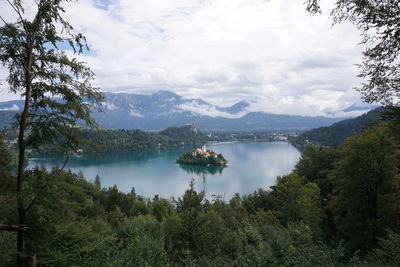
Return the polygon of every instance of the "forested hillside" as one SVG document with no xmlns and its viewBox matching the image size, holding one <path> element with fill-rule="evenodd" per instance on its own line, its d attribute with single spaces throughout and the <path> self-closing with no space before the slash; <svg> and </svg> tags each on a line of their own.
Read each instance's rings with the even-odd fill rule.
<svg viewBox="0 0 400 267">
<path fill-rule="evenodd" d="M 164 130 L 159 132 L 160 135 L 167 136 L 171 138 L 172 139 L 179 140 L 177 139 L 184 140 L 188 140 L 189 142 L 196 139 L 202 139 L 205 137 L 203 133 L 193 124 L 187 124 L 181 127 L 169 127 Z"/>
<path fill-rule="evenodd" d="M 15 114 L 15 112 L 9 111 L 1 111 L 0 109 L 0 129 L 2 129 L 11 125 L 14 120 Z"/>
<path fill-rule="evenodd" d="M 377 108 L 372 110 L 367 113 L 353 119 L 349 119 L 338 122 L 330 126 L 326 127 L 322 127 L 310 130 L 303 133 L 297 137 L 291 139 L 292 144 L 298 146 L 302 146 L 308 143 L 317 144 L 315 145 L 331 146 L 339 144 L 343 142 L 346 138 L 358 133 L 369 125 L 375 124 L 379 124 L 381 121 L 380 115 L 384 112 L 384 108 Z"/>
<path fill-rule="evenodd" d="M 25 235 L 27 256 L 34 255 L 41 266 L 277 266 L 396 266 L 400 261 L 400 218 L 399 214 L 400 198 L 398 167 L 400 138 L 388 127 L 384 125 L 362 131 L 359 135 L 347 139 L 338 149 L 324 149 L 307 146 L 294 170 L 291 174 L 277 178 L 276 184 L 270 188 L 258 188 L 252 195 L 237 195 L 226 201 L 219 196 L 206 200 L 204 192 L 196 192 L 192 182 L 182 197 L 167 199 L 155 195 L 151 200 L 143 197 L 133 189 L 129 194 L 119 191 L 117 187 L 102 188 L 100 180 L 108 177 L 97 177 L 92 183 L 85 180 L 83 176 L 59 169 L 27 171 L 22 193 L 26 201 L 36 200 L 25 217 L 27 228 Z M 8 204 L 15 198 L 13 183 L 13 161 L 4 144 L 0 143 L 1 174 L 0 215 L 3 229 L 18 222 L 13 206 Z M 3 266 L 12 266 L 15 260 L 15 232 L 2 232 L 0 243 L 0 261 Z M 365 186 L 371 189 L 366 192 Z"/>
<path fill-rule="evenodd" d="M 135 151 L 150 149 L 161 149 L 175 146 L 201 144 L 210 140 L 207 136 L 200 131 L 195 125 L 190 124 L 179 127 L 170 127 L 160 132 L 146 132 L 139 130 L 112 130 L 82 131 L 81 139 L 86 141 L 75 147 L 75 151 L 68 151 L 71 153 L 80 149 L 84 152 L 112 152 Z M 55 154 L 59 153 L 59 144 L 50 143 L 48 144 L 44 144 L 36 148 L 33 153 L 42 155 L 47 154 Z M 60 143 L 66 140 L 60 140 L 59 143 Z"/>
</svg>

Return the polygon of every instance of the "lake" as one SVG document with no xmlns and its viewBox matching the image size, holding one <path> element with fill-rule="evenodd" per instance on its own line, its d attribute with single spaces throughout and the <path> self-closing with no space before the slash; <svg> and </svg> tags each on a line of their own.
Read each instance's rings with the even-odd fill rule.
<svg viewBox="0 0 400 267">
<path fill-rule="evenodd" d="M 183 147 L 170 149 L 114 153 L 85 154 L 70 157 L 65 168 L 77 173 L 82 171 L 86 179 L 93 180 L 97 174 L 101 177 L 102 188 L 117 185 L 121 191 L 128 192 L 134 187 L 137 194 L 151 198 L 156 194 L 168 198 L 174 196 L 180 198 L 188 187 L 191 179 L 195 179 L 197 190 L 205 190 L 208 199 L 215 195 L 221 195 L 224 200 L 229 200 L 236 192 L 242 195 L 251 193 L 259 187 L 267 188 L 275 183 L 276 177 L 290 173 L 300 157 L 300 152 L 294 147 L 288 143 L 282 142 L 256 142 L 252 143 L 242 142 L 235 142 L 231 143 L 218 143 L 206 146 L 207 148 L 223 154 L 229 162 L 229 167 L 205 167 L 185 165 L 180 165 L 174 162 L 181 153 L 192 149 L 195 147 Z M 55 166 L 62 166 L 64 162 L 63 157 L 40 157 L 29 159 L 28 168 L 32 168 L 38 165 L 49 169 Z"/>
</svg>

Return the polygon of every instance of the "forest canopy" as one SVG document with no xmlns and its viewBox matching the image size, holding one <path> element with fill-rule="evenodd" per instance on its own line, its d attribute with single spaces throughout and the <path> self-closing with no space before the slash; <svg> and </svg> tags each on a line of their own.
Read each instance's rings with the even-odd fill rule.
<svg viewBox="0 0 400 267">
<path fill-rule="evenodd" d="M 278 178 L 275 185 L 269 188 L 259 188 L 253 193 L 246 195 L 235 194 L 231 199 L 226 201 L 219 195 L 207 200 L 204 192 L 195 190 L 193 180 L 180 198 L 144 197 L 134 190 L 128 193 L 120 191 L 116 186 L 105 188 L 101 186 L 101 180 L 108 177 L 98 177 L 92 182 L 87 181 L 82 174 L 74 174 L 67 170 L 54 169 L 50 170 L 36 169 L 26 172 L 24 196 L 36 195 L 36 201 L 26 218 L 26 223 L 32 229 L 26 232 L 26 250 L 35 254 L 41 266 L 69 266 L 73 265 L 132 266 L 256 266 L 394 266 L 398 263 L 400 252 L 399 217 L 400 197 L 398 168 L 399 136 L 393 134 L 389 124 L 364 130 L 361 134 L 347 139 L 345 143 L 337 148 L 324 148 L 307 146 L 293 172 Z M 15 224 L 17 220 L 13 207 L 6 204 L 15 199 L 12 187 L 5 186 L 0 195 L 0 217 L 5 219 L 4 224 Z M 0 261 L 9 264 L 13 263 L 15 255 L 14 243 L 17 235 L 12 232 L 3 232 L 0 244 Z M 2 185 L 12 185 L 12 176 L 8 175 L 12 167 L 1 168 Z M 1 158 L 12 158 L 6 147 L 0 146 Z"/>
</svg>

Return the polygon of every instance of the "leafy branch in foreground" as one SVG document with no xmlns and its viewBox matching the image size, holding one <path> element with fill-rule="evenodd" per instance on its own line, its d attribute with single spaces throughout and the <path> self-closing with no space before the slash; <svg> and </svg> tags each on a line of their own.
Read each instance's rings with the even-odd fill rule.
<svg viewBox="0 0 400 267">
<path fill-rule="evenodd" d="M 361 43 L 366 47 L 363 53 L 363 62 L 359 66 L 361 70 L 358 76 L 366 81 L 356 90 L 362 93 L 364 101 L 368 103 L 378 102 L 384 105 L 398 105 L 400 94 L 400 22 L 400 0 L 394 0 L 383 1 L 379 0 L 365 1 L 353 0 L 337 0 L 334 8 L 331 12 L 334 24 L 348 21 L 356 25 L 361 32 L 363 39 Z M 312 14 L 321 13 L 321 8 L 319 4 L 320 0 L 306 0 L 306 10 Z"/>
<path fill-rule="evenodd" d="M 17 116 L 17 122 L 15 126 L 18 130 L 18 159 L 16 179 L 16 193 L 18 216 L 18 224 L 24 225 L 27 212 L 34 202 L 35 198 L 26 203 L 23 187 L 24 179 L 25 151 L 27 146 L 36 147 L 41 144 L 62 137 L 65 141 L 64 148 L 72 147 L 74 143 L 79 141 L 79 130 L 78 123 L 84 123 L 90 127 L 96 127 L 96 123 L 91 117 L 91 111 L 103 98 L 96 88 L 92 87 L 90 82 L 94 77 L 94 73 L 83 63 L 74 58 L 70 58 L 66 51 L 60 50 L 59 45 L 64 44 L 69 45 L 74 53 L 82 53 L 87 46 L 85 37 L 79 33 L 75 33 L 71 24 L 61 16 L 65 11 L 62 4 L 69 1 L 55 0 L 36 0 L 33 7 L 36 12 L 31 21 L 25 15 L 25 4 L 20 0 L 7 0 L 8 7 L 17 17 L 16 22 L 8 22 L 1 16 L 3 24 L 0 28 L 0 61 L 9 71 L 7 80 L 10 92 L 20 94 L 25 100 L 23 110 Z M 24 244 L 24 236 L 22 231 L 18 231 L 17 246 L 17 266 L 23 266 Z"/>
</svg>

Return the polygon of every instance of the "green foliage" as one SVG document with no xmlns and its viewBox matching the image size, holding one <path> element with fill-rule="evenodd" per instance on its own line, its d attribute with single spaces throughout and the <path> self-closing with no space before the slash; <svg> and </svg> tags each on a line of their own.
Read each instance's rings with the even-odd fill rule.
<svg viewBox="0 0 400 267">
<path fill-rule="evenodd" d="M 33 227 L 27 234 L 27 248 L 37 254 L 41 266 L 88 266 L 234 266 L 339 266 L 347 261 L 342 246 L 330 247 L 319 239 L 321 212 L 318 186 L 313 183 L 305 183 L 296 173 L 279 179 L 276 186 L 270 191 L 260 189 L 253 194 L 244 197 L 236 196 L 228 204 L 218 198 L 214 199 L 211 203 L 204 198 L 204 192 L 196 192 L 193 182 L 183 196 L 175 203 L 157 196 L 152 201 L 144 199 L 136 195 L 122 193 L 115 187 L 103 189 L 86 181 L 78 175 L 55 169 L 51 173 L 37 169 L 27 174 L 25 190 L 27 196 L 29 191 L 35 191 L 36 201 L 27 218 L 27 223 Z M 391 238 L 381 242 L 380 248 L 375 251 L 369 262 L 381 261 L 390 262 L 396 254 L 398 235 L 393 233 Z M 1 256 L 2 262 L 11 262 L 14 250 L 9 246 L 14 240 L 15 235 L 6 233 L 0 236 L 0 245 L 5 251 Z M 0 216 L 9 218 L 12 223 L 12 215 L 1 205 Z M 244 205 L 250 201 L 252 208 L 249 215 Z"/>
<path fill-rule="evenodd" d="M 0 266 L 14 266 L 15 264 L 15 258 L 17 254 L 16 253 L 15 249 L 10 249 L 14 247 L 15 247 L 16 239 L 17 237 L 15 233 L 11 232 L 2 231 L 1 233 L 0 231 L 0 249 L 2 253 L 0 253 Z M 0 199 L 0 203 L 6 203 L 1 199 Z M 0 211 L 2 215 L 4 213 Z"/>
<path fill-rule="evenodd" d="M 140 215 L 130 219 L 125 220 L 119 227 L 120 237 L 123 237 L 127 243 L 125 248 L 123 249 L 119 258 L 118 264 L 124 266 L 166 266 L 168 261 L 167 260 L 166 253 L 164 249 L 164 235 L 160 224 L 153 215 Z"/>
<path fill-rule="evenodd" d="M 400 235 L 392 231 L 389 231 L 386 237 L 379 240 L 378 247 L 371 253 L 370 257 L 371 261 L 376 263 L 376 265 L 383 266 L 397 266 L 400 261 Z"/>
<path fill-rule="evenodd" d="M 100 227 L 93 222 L 88 221 L 80 222 L 67 222 L 63 224 L 58 224 L 54 227 L 50 238 L 46 244 L 46 246 L 42 246 L 40 261 L 41 265 L 48 266 L 56 265 L 59 266 L 93 266 L 97 263 L 103 266 L 104 259 L 112 261 L 113 255 L 108 251 L 110 246 L 115 242 L 115 237 L 110 233 L 107 225 L 100 226 Z M 98 260 L 100 256 L 103 260 Z"/>
<path fill-rule="evenodd" d="M 321 226 L 323 218 L 323 213 L 321 200 L 320 195 L 320 190 L 317 184 L 313 183 L 308 183 L 301 187 L 300 199 L 299 197 L 298 203 L 300 212 L 300 220 L 304 223 L 309 226 L 315 237 L 318 238 L 321 236 Z"/>
<path fill-rule="evenodd" d="M 300 161 L 296 164 L 295 169 L 299 175 L 299 176 L 304 177 L 307 182 L 311 182 L 315 183 L 320 187 L 322 196 L 325 198 L 329 198 L 329 195 L 332 191 L 332 182 L 330 178 L 329 173 L 333 170 L 335 161 L 339 158 L 339 150 L 334 148 L 328 149 L 321 147 L 314 146 L 310 144 L 306 145 L 301 155 Z"/>
<path fill-rule="evenodd" d="M 100 152 L 116 152 L 138 150 L 164 148 L 169 146 L 173 143 L 177 144 L 178 140 L 176 141 L 168 137 L 161 135 L 157 133 L 145 132 L 138 130 L 100 130 L 98 131 L 88 131 L 84 132 L 84 137 L 92 143 L 95 144 L 99 144 L 90 147 L 92 150 Z"/>
<path fill-rule="evenodd" d="M 101 189 L 101 181 L 99 175 L 97 174 L 95 178 L 94 183 L 96 186 L 97 187 L 100 189 Z"/>
<path fill-rule="evenodd" d="M 187 125 L 179 127 L 171 127 L 157 133 L 151 132 L 144 132 L 140 130 L 109 130 L 87 131 L 83 133 L 84 138 L 97 145 L 91 146 L 91 149 L 95 151 L 106 152 L 115 152 L 150 149 L 159 149 L 177 146 L 199 144 L 206 142 L 208 139 L 204 134 L 193 125 L 185 126 Z"/>
<path fill-rule="evenodd" d="M 392 205 L 399 205 L 396 202 L 392 203 L 389 199 L 396 199 L 399 189 L 399 178 L 397 174 L 397 151 L 395 143 L 385 127 L 379 127 L 366 130 L 359 135 L 347 139 L 341 150 L 341 157 L 335 169 L 335 184 L 334 189 L 336 196 L 332 202 L 331 208 L 336 216 L 336 222 L 339 232 L 344 238 L 348 239 L 348 245 L 352 251 L 357 249 L 365 251 L 373 247 L 377 243 L 377 238 L 382 236 L 387 227 L 396 227 L 398 213 L 393 213 Z"/>
<path fill-rule="evenodd" d="M 1 132 L 0 133 L 0 183 L 1 185 L 0 190 L 0 194 L 8 195 L 9 196 L 13 191 L 13 187 L 15 187 L 15 182 L 14 171 L 16 164 L 16 156 L 7 146 L 4 141 L 4 137 L 5 133 Z"/>
<path fill-rule="evenodd" d="M 242 200 L 241 201 L 239 195 L 233 196 L 235 197 L 231 199 L 231 204 L 235 203 L 240 203 L 240 201 L 244 208 L 250 213 L 254 213 L 257 212 L 255 211 L 272 209 L 273 208 L 272 203 L 271 196 L 270 192 L 262 188 L 258 188 L 253 194 L 243 196 Z"/>
<path fill-rule="evenodd" d="M 175 201 L 157 196 L 150 200 L 136 194 L 120 192 L 116 186 L 105 188 L 85 180 L 82 174 L 75 174 L 57 169 L 49 171 L 38 169 L 26 172 L 23 190 L 24 204 L 36 200 L 26 218 L 26 222 L 31 228 L 26 234 L 26 250 L 36 253 L 40 266 L 276 266 L 396 266 L 399 259 L 399 210 L 400 204 L 397 169 L 397 140 L 391 136 L 390 127 L 382 126 L 366 130 L 361 134 L 347 140 L 343 146 L 335 149 L 307 147 L 295 171 L 278 179 L 275 185 L 268 189 L 258 188 L 254 193 L 242 196 L 235 194 L 227 203 L 217 196 L 210 200 L 205 199 L 205 192 L 197 192 L 193 180 L 183 195 Z M 16 233 L 2 232 L 0 236 L 0 262 L 11 266 L 15 257 L 14 245 Z M 371 242 L 373 223 L 368 207 L 370 203 L 364 185 L 376 186 L 377 191 L 376 243 Z M 5 194 L 0 194 L 0 218 L 5 218 L 4 223 L 15 223 L 18 219 Z M 327 178 L 330 185 L 325 193 L 320 192 L 319 184 L 324 185 Z M 7 157 L 8 149 L 0 150 Z"/>
<path fill-rule="evenodd" d="M 336 248 L 332 248 L 321 242 L 315 242 L 313 239 L 313 234 L 307 226 L 301 223 L 299 224 L 293 224 L 289 225 L 285 232 L 281 234 L 288 236 L 288 244 L 280 249 L 285 250 L 283 257 L 284 266 L 323 266 L 330 267 L 343 266 L 344 250 L 340 245 Z"/>
<path fill-rule="evenodd" d="M 274 185 L 274 191 L 271 197 L 273 204 L 279 215 L 281 222 L 285 225 L 295 222 L 301 221 L 310 227 L 316 237 L 320 236 L 321 227 L 323 212 L 321 202 L 319 186 L 314 183 L 304 183 L 304 180 L 295 172 L 292 174 L 278 178 L 276 187 Z"/>
<path fill-rule="evenodd" d="M 189 124 L 181 127 L 169 127 L 166 129 L 160 132 L 161 135 L 166 136 L 172 139 L 179 139 L 183 141 L 181 142 L 191 142 L 195 139 L 201 140 L 205 140 L 206 138 L 204 134 L 194 125 L 193 124 Z"/>
</svg>

